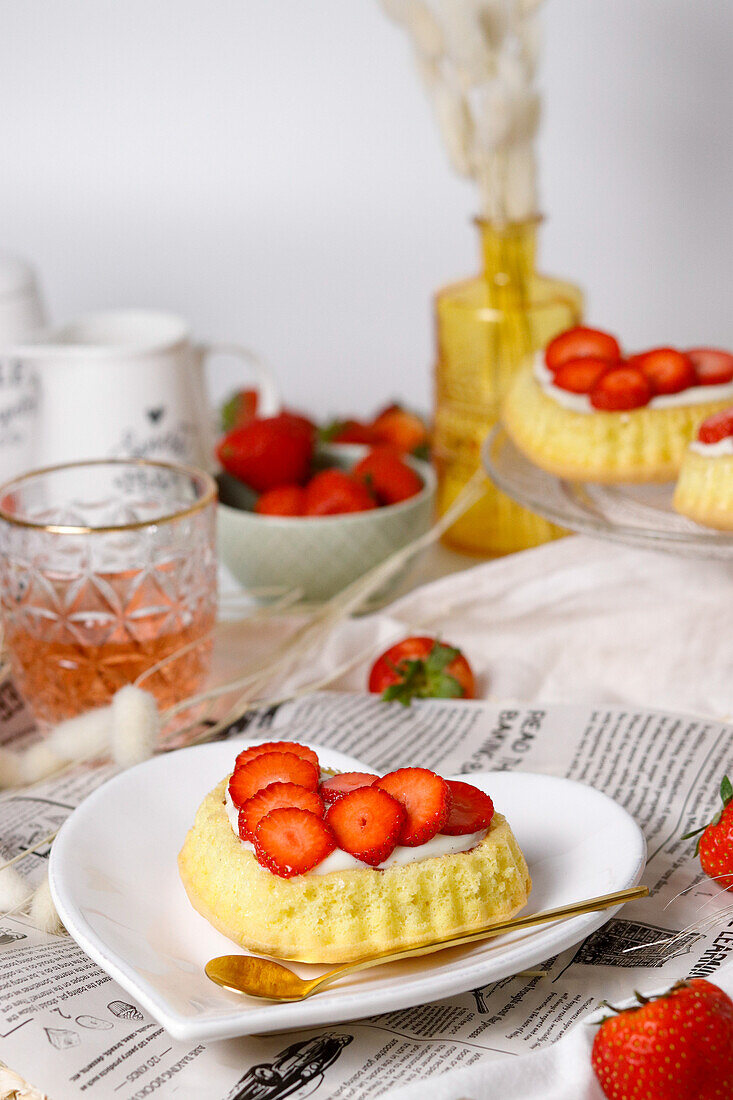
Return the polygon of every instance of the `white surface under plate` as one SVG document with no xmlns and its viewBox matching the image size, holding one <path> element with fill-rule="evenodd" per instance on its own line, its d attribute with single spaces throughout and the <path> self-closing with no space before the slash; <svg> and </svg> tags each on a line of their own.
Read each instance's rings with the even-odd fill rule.
<svg viewBox="0 0 733 1100">
<path fill-rule="evenodd" d="M 656 549 L 693 557 L 724 559 L 733 559 L 733 536 L 701 526 L 676 512 L 672 504 L 675 483 L 607 484 L 568 481 L 542 470 L 519 451 L 502 426 L 498 426 L 489 434 L 482 448 L 483 467 L 496 485 L 506 494 L 535 513 L 567 529 L 617 542 Z"/>
<path fill-rule="evenodd" d="M 608 920 L 616 910 L 590 914 L 425 957 L 385 965 L 353 976 L 301 1003 L 279 1004 L 239 996 L 212 985 L 202 970 L 208 958 L 240 951 L 191 908 L 178 875 L 176 858 L 200 801 L 230 769 L 235 755 L 246 742 L 235 741 L 190 748 L 150 760 L 115 777 L 92 794 L 67 820 L 53 846 L 50 863 L 50 887 L 62 921 L 77 943 L 176 1038 L 191 1040 L 215 1039 L 339 1022 L 444 998 L 514 974 L 576 944 Z M 498 810 L 506 815 L 527 858 L 534 885 L 527 914 L 625 888 L 639 882 L 645 863 L 645 841 L 636 823 L 618 804 L 592 788 L 560 778 L 524 773 L 495 772 L 462 776 L 491 794 Z M 351 771 L 366 765 L 314 744 L 324 766 Z M 326 969 L 291 963 L 300 974 L 316 974 Z"/>
</svg>

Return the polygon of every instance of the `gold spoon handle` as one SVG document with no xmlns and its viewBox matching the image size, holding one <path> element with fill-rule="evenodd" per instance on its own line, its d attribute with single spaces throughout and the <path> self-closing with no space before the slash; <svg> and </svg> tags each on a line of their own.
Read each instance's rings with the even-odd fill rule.
<svg viewBox="0 0 733 1100">
<path fill-rule="evenodd" d="M 307 996 L 344 975 L 405 958 L 418 957 L 452 947 L 492 938 L 509 931 L 521 930 L 540 924 L 569 918 L 605 909 L 647 896 L 650 892 L 646 886 L 637 886 L 605 895 L 505 921 L 432 943 L 395 952 L 386 952 L 355 963 L 350 963 L 333 969 L 313 980 L 308 989 Z"/>
</svg>

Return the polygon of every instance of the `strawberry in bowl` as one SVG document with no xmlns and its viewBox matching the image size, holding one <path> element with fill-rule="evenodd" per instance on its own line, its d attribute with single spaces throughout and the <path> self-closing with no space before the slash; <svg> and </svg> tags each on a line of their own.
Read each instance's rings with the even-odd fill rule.
<svg viewBox="0 0 733 1100">
<path fill-rule="evenodd" d="M 258 493 L 225 471 L 219 478 L 218 545 L 223 562 L 244 588 L 288 591 L 297 589 L 307 601 L 324 601 L 429 529 L 436 483 L 431 465 L 390 450 L 387 465 L 380 457 L 375 465 L 375 449 L 349 444 L 321 444 L 313 450 L 306 472 L 279 469 L 278 483 Z"/>
<path fill-rule="evenodd" d="M 382 775 L 365 772 L 335 774 L 325 767 L 311 748 L 295 742 L 271 742 L 247 748 L 233 762 L 233 770 L 204 798 L 179 856 L 179 871 L 191 903 L 211 923 L 237 943 L 261 953 L 312 962 L 344 962 L 457 934 L 513 915 L 526 904 L 531 884 L 527 865 L 510 828 L 486 791 L 462 780 L 449 780 L 424 767 L 403 767 Z"/>
</svg>

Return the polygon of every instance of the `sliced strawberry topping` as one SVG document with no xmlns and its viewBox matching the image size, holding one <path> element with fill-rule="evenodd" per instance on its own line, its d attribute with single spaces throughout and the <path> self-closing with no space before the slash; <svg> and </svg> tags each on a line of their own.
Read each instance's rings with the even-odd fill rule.
<svg viewBox="0 0 733 1100">
<path fill-rule="evenodd" d="M 426 842 L 442 830 L 449 818 L 451 803 L 451 792 L 446 780 L 433 772 L 423 768 L 404 768 L 391 772 L 373 784 L 388 793 L 404 807 L 407 815 L 397 842 L 405 846 L 418 846 Z"/>
<path fill-rule="evenodd" d="M 290 752 L 267 752 L 256 757 L 245 764 L 236 768 L 229 781 L 229 794 L 235 806 L 239 809 L 260 790 L 276 782 L 292 783 L 314 791 L 318 788 L 319 773 L 312 763 Z"/>
<path fill-rule="evenodd" d="M 622 411 L 634 409 L 648 404 L 653 394 L 649 381 L 641 371 L 633 367 L 618 367 L 610 370 L 599 378 L 591 391 L 590 398 L 591 403 L 596 409 L 604 411 Z"/>
<path fill-rule="evenodd" d="M 238 823 L 240 839 L 254 842 L 257 828 L 262 818 L 275 809 L 294 807 L 310 811 L 320 817 L 324 815 L 324 805 L 318 793 L 296 784 L 288 782 L 273 782 L 258 792 L 244 804 L 239 813 Z"/>
<path fill-rule="evenodd" d="M 558 387 L 568 391 L 580 394 L 588 394 L 600 377 L 610 369 L 610 364 L 608 360 L 591 357 L 569 360 L 561 365 L 556 372 L 554 378 L 554 384 Z"/>
<path fill-rule="evenodd" d="M 313 764 L 316 769 L 320 767 L 317 755 L 313 750 L 297 743 L 286 741 L 265 743 L 247 748 L 238 754 L 235 763 L 235 769 L 243 766 L 256 757 L 271 752 L 284 752 L 291 753 Z"/>
<path fill-rule="evenodd" d="M 691 360 L 683 353 L 673 348 L 662 347 L 632 356 L 628 361 L 628 366 L 640 370 L 651 385 L 654 394 L 671 394 L 680 392 L 697 384 L 697 376 Z"/>
<path fill-rule="evenodd" d="M 255 837 L 255 856 L 261 865 L 278 876 L 288 878 L 305 873 L 323 861 L 336 847 L 335 837 L 328 825 L 316 814 L 301 808 L 289 807 L 275 809 L 261 819 Z"/>
<path fill-rule="evenodd" d="M 488 827 L 494 814 L 494 807 L 491 798 L 477 787 L 461 781 L 447 780 L 452 797 L 451 811 L 447 822 L 440 831 L 447 835 L 464 835 L 477 832 Z"/>
<path fill-rule="evenodd" d="M 346 794 L 361 787 L 371 786 L 378 777 L 372 774 L 359 772 L 350 772 L 336 775 L 324 781 L 320 787 L 320 794 L 325 803 L 329 804 L 336 801 Z"/>
<path fill-rule="evenodd" d="M 709 444 L 718 442 L 733 435 L 733 407 L 712 415 L 703 421 L 698 431 L 698 438 L 701 442 Z"/>
<path fill-rule="evenodd" d="M 340 797 L 327 811 L 326 822 L 331 827 L 339 847 L 364 863 L 375 866 L 383 862 L 395 848 L 406 818 L 406 811 L 402 805 L 385 791 L 376 786 L 358 788 Z"/>
<path fill-rule="evenodd" d="M 548 368 L 554 372 L 563 364 L 571 360 L 588 357 L 599 358 L 612 362 L 619 361 L 621 353 L 619 345 L 614 336 L 602 331 L 582 326 L 578 326 L 561 333 L 548 344 L 545 353 L 545 361 Z"/>
<path fill-rule="evenodd" d="M 733 354 L 722 349 L 704 348 L 688 349 L 687 354 L 695 369 L 698 385 L 712 385 L 725 384 L 733 381 Z"/>
</svg>

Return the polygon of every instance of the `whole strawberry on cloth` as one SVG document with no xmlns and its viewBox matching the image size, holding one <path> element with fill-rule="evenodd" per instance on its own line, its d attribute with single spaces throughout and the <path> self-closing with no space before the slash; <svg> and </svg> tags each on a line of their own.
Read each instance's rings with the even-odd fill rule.
<svg viewBox="0 0 733 1100">
<path fill-rule="evenodd" d="M 669 992 L 655 998 L 646 998 L 637 993 L 638 1005 L 603 1021 L 595 1038 L 592 1051 L 592 1066 L 605 1096 L 610 1100 L 722 1100 L 733 1097 L 733 1001 L 718 987 L 702 978 L 677 983 Z"/>
<path fill-rule="evenodd" d="M 371 668 L 368 683 L 368 691 L 382 695 L 382 699 L 388 702 L 397 701 L 406 706 L 410 705 L 412 698 L 475 698 L 475 683 L 472 669 L 460 649 L 443 643 L 431 636 L 411 636 L 397 643 L 380 655 Z"/>
<path fill-rule="evenodd" d="M 721 782 L 720 793 L 722 807 L 709 824 L 684 835 L 682 839 L 687 839 L 699 835 L 695 853 L 700 855 L 701 866 L 704 872 L 726 890 L 733 891 L 733 785 L 726 774 Z"/>
</svg>

